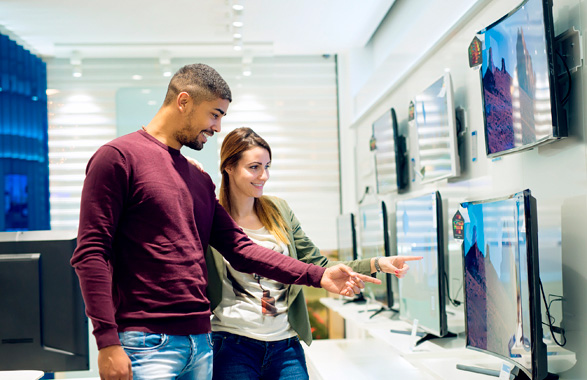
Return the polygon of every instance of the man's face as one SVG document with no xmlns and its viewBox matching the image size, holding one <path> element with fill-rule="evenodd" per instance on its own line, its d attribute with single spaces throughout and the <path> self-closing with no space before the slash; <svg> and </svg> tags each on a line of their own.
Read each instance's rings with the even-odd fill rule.
<svg viewBox="0 0 587 380">
<path fill-rule="evenodd" d="M 214 132 L 221 132 L 221 119 L 226 114 L 229 104 L 228 100 L 219 98 L 211 101 L 202 101 L 198 104 L 194 104 L 194 100 L 190 97 L 188 101 L 192 102 L 186 106 L 186 113 L 184 125 L 174 136 L 180 144 L 195 150 L 201 150 L 209 137 L 213 136 Z"/>
</svg>

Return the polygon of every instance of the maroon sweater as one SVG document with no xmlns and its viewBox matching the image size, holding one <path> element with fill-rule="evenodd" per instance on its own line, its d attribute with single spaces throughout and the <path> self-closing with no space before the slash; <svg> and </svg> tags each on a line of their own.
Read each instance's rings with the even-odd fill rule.
<svg viewBox="0 0 587 380">
<path fill-rule="evenodd" d="M 218 202 L 214 192 L 214 185 L 209 176 L 191 165 L 179 151 L 162 143 L 142 130 L 116 139 L 98 149 L 88 164 L 82 193 L 78 244 L 71 261 L 79 277 L 88 316 L 93 322 L 98 348 L 120 343 L 117 332 L 129 330 L 178 335 L 198 334 L 210 332 L 210 317 L 209 302 L 206 295 L 207 275 L 204 254 L 209 244 L 215 248 L 239 271 L 258 274 L 280 282 L 319 286 L 325 268 L 307 264 L 252 243 Z"/>
</svg>

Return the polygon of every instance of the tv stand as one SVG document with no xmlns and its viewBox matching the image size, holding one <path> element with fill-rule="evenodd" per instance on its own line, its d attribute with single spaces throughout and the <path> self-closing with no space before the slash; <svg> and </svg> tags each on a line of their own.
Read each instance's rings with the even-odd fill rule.
<svg viewBox="0 0 587 380">
<path fill-rule="evenodd" d="M 422 343 L 428 340 L 434 339 L 449 338 L 453 338 L 457 337 L 457 334 L 451 332 L 447 332 L 447 334 L 441 337 L 433 334 L 428 333 L 423 336 L 416 342 L 415 346 L 417 346 Z"/>
<path fill-rule="evenodd" d="M 441 337 L 430 333 L 418 332 L 415 335 L 421 338 L 416 341 L 415 346 L 417 346 L 424 342 L 432 339 L 451 338 L 457 337 L 457 334 L 450 332 L 449 332 L 444 336 Z M 407 335 L 411 335 L 412 331 L 403 330 L 399 330 L 391 329 L 390 332 L 395 333 Z"/>
<path fill-rule="evenodd" d="M 367 300 L 364 296 L 363 293 L 359 293 L 356 297 L 350 300 L 346 300 L 343 304 L 354 303 L 359 304 L 363 304 L 367 302 Z"/>
<path fill-rule="evenodd" d="M 369 316 L 369 320 L 370 319 L 374 317 L 382 312 L 386 311 L 390 311 L 394 313 L 399 313 L 399 310 L 398 310 L 391 308 L 383 306 L 378 310 L 376 310 L 373 314 Z"/>
<path fill-rule="evenodd" d="M 495 377 L 500 377 L 501 371 L 499 370 L 467 365 L 457 364 L 456 368 L 460 370 L 472 372 L 482 374 Z M 530 380 L 526 373 L 522 371 L 515 367 L 510 376 L 510 380 Z M 555 380 L 559 379 L 558 374 L 548 373 L 544 380 Z M 517 371 L 517 374 L 512 373 Z"/>
</svg>

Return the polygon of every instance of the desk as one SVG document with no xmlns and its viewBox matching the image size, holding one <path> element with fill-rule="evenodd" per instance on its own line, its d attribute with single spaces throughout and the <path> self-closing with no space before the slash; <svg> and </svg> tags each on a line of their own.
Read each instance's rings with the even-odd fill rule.
<svg viewBox="0 0 587 380">
<path fill-rule="evenodd" d="M 448 318 L 449 331 L 456 333 L 456 337 L 426 341 L 414 348 L 411 335 L 391 331 L 411 331 L 411 324 L 400 320 L 391 312 L 387 311 L 370 318 L 374 309 L 378 309 L 378 305 L 347 303 L 342 299 L 322 298 L 321 303 L 344 318 L 347 329 L 351 331 L 352 338 L 337 340 L 318 340 L 306 349 L 306 354 L 311 380 L 347 379 L 364 380 L 386 378 L 436 380 L 489 380 L 494 377 L 460 370 L 455 365 L 460 364 L 496 370 L 501 368 L 503 360 L 491 355 L 465 348 L 464 319 L 462 313 L 449 313 Z M 575 362 L 573 353 L 564 357 L 569 351 L 556 347 L 560 353 L 548 357 L 550 371 L 559 373 L 571 368 Z"/>
<path fill-rule="evenodd" d="M 0 371 L 0 380 L 37 380 L 41 378 L 45 373 L 42 371 L 27 370 L 25 371 Z"/>
</svg>

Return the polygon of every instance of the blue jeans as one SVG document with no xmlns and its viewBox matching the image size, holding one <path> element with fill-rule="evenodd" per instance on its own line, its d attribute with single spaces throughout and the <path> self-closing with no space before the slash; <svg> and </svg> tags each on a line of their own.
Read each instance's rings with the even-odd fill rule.
<svg viewBox="0 0 587 380">
<path fill-rule="evenodd" d="M 258 380 L 284 379 L 299 380 L 309 378 L 303 349 L 297 337 L 273 342 L 266 342 L 224 332 L 213 332 L 212 336 L 214 356 L 214 363 L 213 380 L 227 379 L 232 380 Z"/>
<path fill-rule="evenodd" d="M 121 344 L 131 361 L 134 380 L 169 380 L 173 379 L 184 380 L 208 380 L 212 378 L 212 350 L 210 334 L 206 334 L 182 336 L 148 333 L 133 331 L 119 333 Z"/>
</svg>

